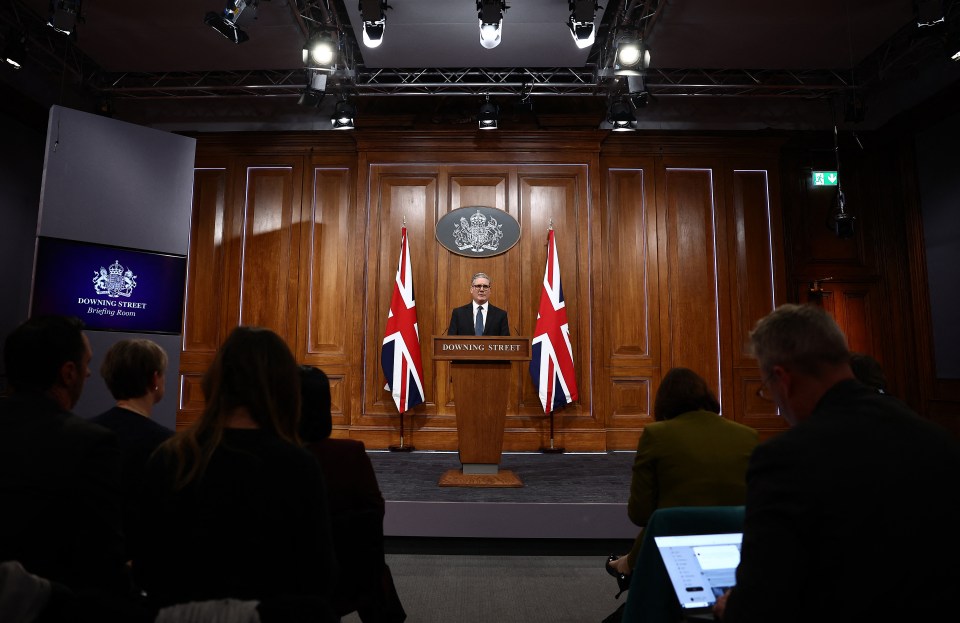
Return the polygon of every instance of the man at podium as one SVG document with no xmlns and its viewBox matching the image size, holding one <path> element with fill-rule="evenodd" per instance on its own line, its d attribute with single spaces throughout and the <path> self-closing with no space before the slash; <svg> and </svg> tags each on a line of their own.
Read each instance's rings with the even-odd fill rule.
<svg viewBox="0 0 960 623">
<path fill-rule="evenodd" d="M 489 304 L 491 284 L 489 276 L 481 271 L 472 276 L 470 292 L 472 299 L 472 303 L 453 309 L 451 320 L 447 335 L 470 335 L 509 336 L 509 325 L 506 311 Z"/>
</svg>

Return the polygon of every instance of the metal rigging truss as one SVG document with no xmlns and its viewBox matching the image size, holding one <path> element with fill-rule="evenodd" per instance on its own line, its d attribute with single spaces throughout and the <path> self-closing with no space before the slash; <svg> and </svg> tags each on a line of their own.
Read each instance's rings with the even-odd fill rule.
<svg viewBox="0 0 960 623">
<path fill-rule="evenodd" d="M 501 68 L 363 69 L 339 76 L 339 89 L 360 96 L 416 96 L 433 95 L 456 96 L 602 96 L 617 88 L 616 80 L 599 77 L 595 67 L 579 68 Z M 650 69 L 646 78 L 646 89 L 655 97 L 739 97 L 816 98 L 852 89 L 846 77 L 832 71 L 666 69 Z M 100 76 L 103 82 L 99 89 L 102 93 L 119 98 L 185 98 L 298 96 L 307 83 L 305 71 L 289 70 L 233 72 L 185 72 L 150 74 L 126 73 Z"/>
</svg>

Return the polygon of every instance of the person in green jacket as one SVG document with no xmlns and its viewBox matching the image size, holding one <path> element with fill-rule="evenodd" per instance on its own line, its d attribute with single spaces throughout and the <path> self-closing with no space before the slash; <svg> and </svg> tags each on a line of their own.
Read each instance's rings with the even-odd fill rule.
<svg viewBox="0 0 960 623">
<path fill-rule="evenodd" d="M 743 505 L 746 493 L 746 471 L 749 459 L 759 440 L 758 431 L 720 416 L 720 405 L 703 378 L 688 368 L 673 368 L 662 379 L 655 398 L 654 411 L 656 422 L 645 427 L 639 442 L 633 468 L 628 514 L 632 522 L 641 527 L 645 526 L 652 512 L 659 508 L 687 506 L 724 506 Z M 612 556 L 607 565 L 612 574 L 624 576 L 618 579 L 622 587 L 629 586 L 629 578 L 639 552 L 641 539 L 638 534 L 631 552 L 625 556 Z"/>
</svg>

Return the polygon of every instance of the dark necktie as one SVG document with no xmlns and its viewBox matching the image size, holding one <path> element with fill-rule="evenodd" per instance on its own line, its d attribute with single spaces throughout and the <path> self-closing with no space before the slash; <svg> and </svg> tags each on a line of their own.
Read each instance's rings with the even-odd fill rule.
<svg viewBox="0 0 960 623">
<path fill-rule="evenodd" d="M 475 335 L 483 335 L 484 326 L 483 311 L 482 306 L 478 306 L 475 328 Z"/>
</svg>

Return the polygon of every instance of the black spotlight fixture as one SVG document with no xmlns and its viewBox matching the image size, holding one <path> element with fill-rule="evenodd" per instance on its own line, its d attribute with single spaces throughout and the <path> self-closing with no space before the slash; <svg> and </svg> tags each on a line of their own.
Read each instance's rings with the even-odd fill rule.
<svg viewBox="0 0 960 623">
<path fill-rule="evenodd" d="M 304 64 L 311 68 L 326 71 L 333 71 L 336 67 L 339 45 L 339 37 L 337 31 L 324 29 L 313 32 L 308 38 L 304 45 L 302 52 L 302 59 Z"/>
<path fill-rule="evenodd" d="M 351 130 L 355 129 L 354 119 L 356 112 L 355 105 L 346 99 L 341 99 L 336 105 L 334 113 L 331 120 L 334 130 Z"/>
<path fill-rule="evenodd" d="M 480 42 L 483 47 L 487 49 L 492 49 L 498 46 L 501 41 L 502 25 L 504 13 L 508 8 L 505 0 L 477 0 L 477 7 L 479 22 L 480 38 Z"/>
<path fill-rule="evenodd" d="M 627 76 L 628 94 L 631 103 L 634 108 L 644 108 L 650 103 L 650 95 L 645 86 L 644 76 L 640 75 L 634 76 Z"/>
<path fill-rule="evenodd" d="M 25 62 L 26 52 L 26 33 L 22 32 L 14 32 L 8 35 L 6 43 L 3 50 L 2 60 L 7 63 L 15 69 L 20 69 Z"/>
<path fill-rule="evenodd" d="M 595 13 L 599 5 L 593 0 L 569 0 L 570 16 L 568 23 L 570 30 L 577 47 L 581 49 L 591 47 L 595 41 Z"/>
<path fill-rule="evenodd" d="M 226 0 L 226 5 L 224 9 L 221 13 L 213 12 L 207 12 L 203 22 L 234 43 L 239 44 L 247 41 L 249 37 L 246 32 L 238 28 L 236 23 L 243 11 L 249 6 L 256 8 L 258 0 Z"/>
<path fill-rule="evenodd" d="M 361 0 L 359 5 L 361 16 L 363 20 L 363 28 L 362 39 L 365 46 L 369 48 L 375 48 L 380 46 L 384 35 L 386 19 L 386 9 L 391 8 L 387 4 L 387 0 Z"/>
<path fill-rule="evenodd" d="M 81 10 L 81 0 L 50 0 L 49 7 L 49 16 L 46 25 L 58 32 L 67 35 L 71 35 L 75 30 L 76 26 Z"/>
<path fill-rule="evenodd" d="M 304 89 L 298 101 L 299 106 L 318 108 L 324 98 L 327 79 L 327 75 L 319 71 L 307 70 L 308 84 Z"/>
<path fill-rule="evenodd" d="M 617 99 L 612 102 L 608 111 L 608 120 L 611 125 L 612 131 L 617 132 L 625 132 L 634 131 L 636 119 L 631 106 L 628 102 L 623 99 Z"/>
<path fill-rule="evenodd" d="M 634 35 L 624 35 L 617 39 L 613 69 L 616 76 L 642 75 L 643 71 L 649 67 L 651 58 L 650 51 L 646 47 L 642 39 Z"/>
<path fill-rule="evenodd" d="M 478 115 L 478 128 L 481 130 L 495 130 L 498 128 L 499 116 L 499 107 L 495 104 L 491 102 L 488 95 L 483 104 L 481 104 Z"/>
</svg>

